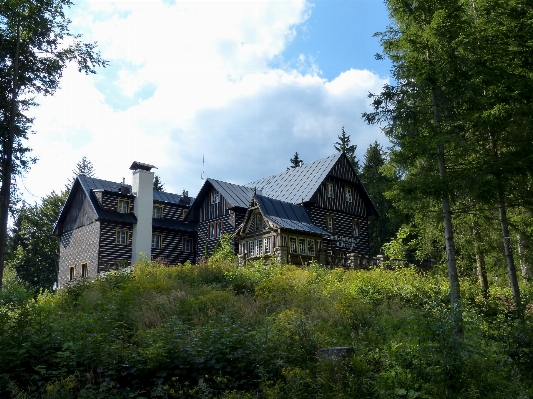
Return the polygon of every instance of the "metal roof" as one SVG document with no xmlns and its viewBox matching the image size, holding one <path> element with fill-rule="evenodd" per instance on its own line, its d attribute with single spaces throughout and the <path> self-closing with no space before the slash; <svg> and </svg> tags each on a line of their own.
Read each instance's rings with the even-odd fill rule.
<svg viewBox="0 0 533 399">
<path fill-rule="evenodd" d="M 258 191 L 260 190 L 262 195 L 275 199 L 292 203 L 298 203 L 310 201 L 312 197 L 342 154 L 338 153 L 326 158 L 288 170 L 279 174 L 254 181 L 244 186 L 252 188 L 256 187 Z"/>
<path fill-rule="evenodd" d="M 252 186 L 252 188 L 208 178 L 207 182 L 211 183 L 214 188 L 219 191 L 222 196 L 234 206 L 237 207 L 248 208 L 250 202 L 254 195 L 254 190 Z"/>
<path fill-rule="evenodd" d="M 330 235 L 330 233 L 314 225 L 307 211 L 303 206 L 292 204 L 287 202 L 274 199 L 260 195 L 256 195 L 255 198 L 263 216 L 268 219 L 281 228 L 314 233 L 317 234 Z"/>
</svg>

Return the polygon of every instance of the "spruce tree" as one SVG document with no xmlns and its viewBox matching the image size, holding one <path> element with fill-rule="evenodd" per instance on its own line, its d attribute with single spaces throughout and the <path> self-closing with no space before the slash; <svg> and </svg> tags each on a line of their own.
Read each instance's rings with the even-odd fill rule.
<svg viewBox="0 0 533 399">
<path fill-rule="evenodd" d="M 164 187 L 164 183 L 162 183 L 160 178 L 157 174 L 156 176 L 155 174 L 153 184 L 153 189 L 159 191 L 163 191 Z"/>
<path fill-rule="evenodd" d="M 299 156 L 298 152 L 295 152 L 295 155 L 290 160 L 291 164 L 290 168 L 292 168 L 293 169 L 301 166 L 302 164 L 303 166 L 303 160 L 300 159 Z M 289 168 L 287 169 L 288 171 L 289 169 Z"/>
<path fill-rule="evenodd" d="M 357 148 L 357 145 L 350 145 L 351 140 L 349 135 L 346 134 L 344 126 L 343 125 L 342 130 L 340 137 L 338 135 L 338 141 L 334 143 L 334 147 L 338 152 L 345 153 L 357 173 L 359 173 L 359 167 L 360 169 L 359 161 L 356 159 L 355 152 Z"/>
</svg>

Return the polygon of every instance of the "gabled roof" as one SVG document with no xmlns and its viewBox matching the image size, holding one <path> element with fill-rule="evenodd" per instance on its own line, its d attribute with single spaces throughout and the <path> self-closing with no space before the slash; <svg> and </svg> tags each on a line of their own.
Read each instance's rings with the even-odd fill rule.
<svg viewBox="0 0 533 399">
<path fill-rule="evenodd" d="M 187 216 L 186 220 L 191 220 L 193 215 L 201 205 L 204 200 L 212 188 L 216 189 L 226 200 L 232 207 L 244 208 L 247 209 L 254 194 L 254 189 L 247 187 L 210 178 L 207 178 L 199 192 L 194 202 L 191 206 L 190 212 Z"/>
<path fill-rule="evenodd" d="M 274 199 L 260 195 L 256 195 L 254 198 L 264 218 L 268 219 L 279 228 L 318 234 L 330 236 L 330 233 L 314 225 L 306 209 L 302 206 Z M 251 211 L 249 210 L 245 218 L 245 223 L 248 218 Z M 244 229 L 245 224 L 241 227 Z"/>
<path fill-rule="evenodd" d="M 137 223 L 137 217 L 132 213 L 123 213 L 102 209 L 99 204 L 93 191 L 104 191 L 121 195 L 132 197 L 131 185 L 128 185 L 95 178 L 84 175 L 79 175 L 74 182 L 68 197 L 60 213 L 60 215 L 54 227 L 54 234 L 58 234 L 58 228 L 67 215 L 66 211 L 70 206 L 73 201 L 76 191 L 80 189 L 83 190 L 95 214 L 97 219 L 115 221 L 130 224 Z M 183 197 L 179 195 L 156 190 L 153 190 L 153 196 L 154 200 L 164 202 L 188 206 L 195 199 L 190 197 Z"/>
<path fill-rule="evenodd" d="M 317 190 L 335 164 L 343 154 L 339 153 L 333 155 L 299 167 L 287 170 L 287 171 L 246 184 L 245 186 L 261 190 L 262 194 L 271 198 L 291 203 L 300 203 L 310 201 L 313 195 Z"/>
</svg>

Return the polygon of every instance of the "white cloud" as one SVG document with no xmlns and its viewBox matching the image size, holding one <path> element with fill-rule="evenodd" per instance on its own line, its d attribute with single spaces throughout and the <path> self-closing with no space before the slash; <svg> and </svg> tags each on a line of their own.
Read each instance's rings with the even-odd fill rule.
<svg viewBox="0 0 533 399">
<path fill-rule="evenodd" d="M 84 32 L 84 40 L 98 41 L 104 57 L 114 66 L 95 77 L 80 75 L 74 66 L 67 69 L 62 81 L 62 88 L 52 97 L 41 99 L 42 106 L 34 110 L 36 134 L 29 143 L 40 160 L 24 180 L 27 189 L 38 197 L 63 187 L 76 163 L 84 154 L 92 161 L 100 178 L 117 181 L 124 177 L 129 180 L 128 166 L 134 160 L 155 164 L 167 190 L 177 192 L 185 188 L 194 196 L 201 185 L 202 154 L 206 154 L 205 173 L 211 177 L 242 183 L 284 170 L 296 150 L 306 163 L 334 153 L 333 144 L 343 125 L 359 148 L 358 154 L 361 159 L 368 144 L 381 137 L 378 128 L 365 126 L 359 115 L 368 108 L 367 92 L 379 90 L 385 81 L 368 71 L 348 70 L 329 82 L 319 76 L 319 68 L 309 56 L 303 55 L 293 63 L 297 69 L 272 69 L 268 63 L 280 55 L 296 33 L 295 29 L 309 18 L 311 7 L 303 1 L 233 1 L 177 2 L 173 5 L 157 1 L 89 1 L 73 17 L 74 29 Z M 152 88 L 145 98 L 139 95 L 147 87 Z M 119 101 L 124 107 L 112 106 Z"/>
</svg>

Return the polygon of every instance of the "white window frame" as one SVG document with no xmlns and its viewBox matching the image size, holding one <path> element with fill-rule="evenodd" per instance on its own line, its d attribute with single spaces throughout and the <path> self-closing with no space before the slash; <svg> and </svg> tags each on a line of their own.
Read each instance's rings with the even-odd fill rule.
<svg viewBox="0 0 533 399">
<path fill-rule="evenodd" d="M 210 224 L 209 225 L 209 238 L 211 239 L 215 238 L 215 229 L 216 231 L 215 225 L 216 224 L 212 223 Z"/>
<path fill-rule="evenodd" d="M 123 245 L 127 245 L 129 236 L 129 231 L 125 229 L 116 229 L 116 244 Z"/>
<path fill-rule="evenodd" d="M 298 241 L 296 237 L 289 237 L 289 252 L 292 253 L 297 254 L 298 252 Z M 294 242 L 294 247 L 293 245 Z"/>
<path fill-rule="evenodd" d="M 330 198 L 334 198 L 334 184 L 332 182 L 328 182 L 326 183 L 327 191 L 327 197 Z"/>
<path fill-rule="evenodd" d="M 252 241 L 248 241 L 248 245 L 249 257 L 254 257 L 255 255 L 255 241 L 251 240 Z"/>
<path fill-rule="evenodd" d="M 120 198 L 118 199 L 117 208 L 117 212 L 122 213 L 129 213 L 130 205 L 130 201 L 126 199 Z"/>
<path fill-rule="evenodd" d="M 154 233 L 156 234 L 152 234 L 152 238 L 151 247 L 153 249 L 161 249 L 162 245 L 162 238 L 161 234 L 160 234 Z"/>
<path fill-rule="evenodd" d="M 333 216 L 329 215 L 327 215 L 326 218 L 326 230 L 329 232 L 334 232 L 334 220 Z"/>
<path fill-rule="evenodd" d="M 350 187 L 345 187 L 345 198 L 346 202 L 353 202 L 352 188 Z"/>
<path fill-rule="evenodd" d="M 312 256 L 316 256 L 315 247 L 315 240 L 313 239 L 307 239 L 307 249 L 308 255 Z"/>
<path fill-rule="evenodd" d="M 246 242 L 242 242 L 241 245 L 241 255 L 247 254 L 246 253 Z"/>
<path fill-rule="evenodd" d="M 298 238 L 298 253 L 304 255 L 305 255 L 307 251 L 306 250 L 306 239 L 304 238 Z"/>
<path fill-rule="evenodd" d="M 153 210 L 152 217 L 156 219 L 161 219 L 163 215 L 163 206 L 161 205 L 154 204 L 153 206 Z"/>
<path fill-rule="evenodd" d="M 270 254 L 271 250 L 271 238 L 269 237 L 265 237 L 264 240 L 263 247 L 264 245 L 264 251 L 265 255 Z"/>
<path fill-rule="evenodd" d="M 220 202 L 220 195 L 218 191 L 217 190 L 213 190 L 211 193 L 211 204 L 216 204 Z"/>
<path fill-rule="evenodd" d="M 256 239 L 256 250 L 257 256 L 259 256 L 263 254 L 262 239 L 258 239 L 257 241 Z"/>
<path fill-rule="evenodd" d="M 186 252 L 191 252 L 192 243 L 192 239 L 190 238 L 183 238 L 183 251 Z"/>
</svg>

